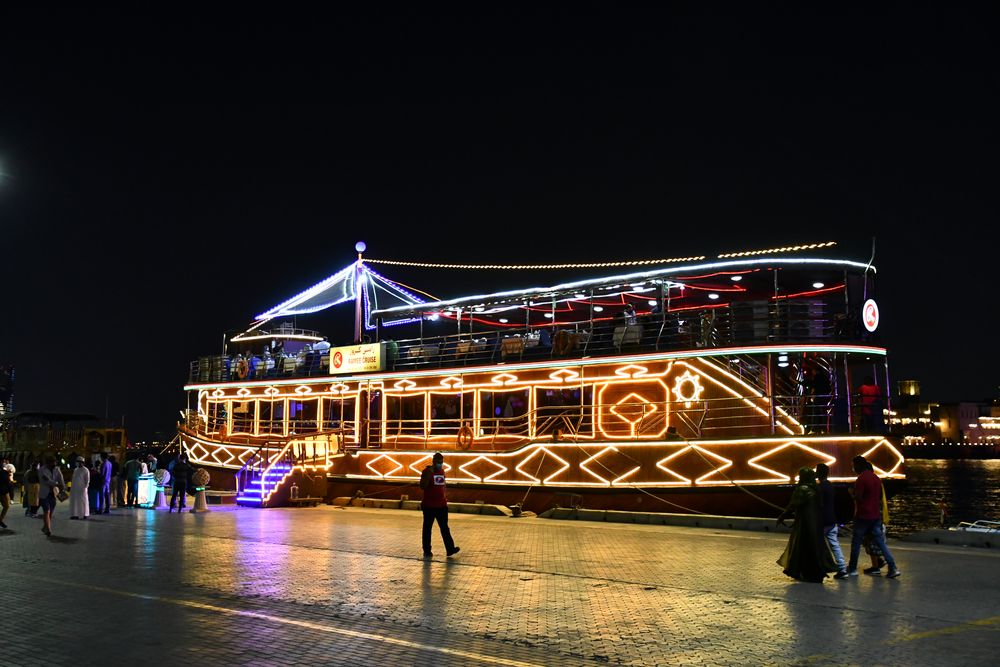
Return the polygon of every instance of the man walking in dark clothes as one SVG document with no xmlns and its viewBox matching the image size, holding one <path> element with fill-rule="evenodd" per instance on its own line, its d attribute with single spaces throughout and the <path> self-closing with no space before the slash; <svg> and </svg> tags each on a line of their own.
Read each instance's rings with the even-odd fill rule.
<svg viewBox="0 0 1000 667">
<path fill-rule="evenodd" d="M 172 493 L 170 503 L 169 513 L 174 511 L 176 502 L 179 495 L 180 501 L 178 512 L 182 512 L 185 508 L 187 492 L 187 484 L 190 468 L 186 454 L 182 453 L 177 457 L 172 470 Z"/>
<path fill-rule="evenodd" d="M 448 506 L 445 491 L 446 481 L 442 454 L 438 452 L 433 455 L 431 465 L 426 466 L 422 472 L 420 485 L 424 492 L 423 499 L 421 505 L 423 513 L 422 543 L 424 557 L 434 556 L 431 550 L 431 531 L 434 521 L 437 521 L 445 545 L 447 557 L 451 557 L 460 551 L 460 547 L 455 546 L 448 524 Z"/>
<path fill-rule="evenodd" d="M 819 463 L 816 467 L 816 474 L 818 481 L 822 530 L 825 539 L 829 545 L 835 561 L 838 567 L 838 571 L 834 576 L 835 580 L 847 578 L 846 564 L 839 541 L 838 533 L 839 529 L 836 512 L 835 500 L 836 496 L 835 489 L 829 479 L 829 466 L 824 463 Z"/>
</svg>

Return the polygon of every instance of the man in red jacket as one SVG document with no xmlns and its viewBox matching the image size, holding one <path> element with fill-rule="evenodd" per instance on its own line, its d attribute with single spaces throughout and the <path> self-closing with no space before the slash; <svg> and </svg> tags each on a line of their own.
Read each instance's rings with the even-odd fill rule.
<svg viewBox="0 0 1000 667">
<path fill-rule="evenodd" d="M 873 471 L 871 464 L 861 455 L 853 457 L 853 469 L 858 475 L 854 489 L 855 513 L 850 558 L 847 570 L 848 576 L 857 576 L 857 565 L 864 536 L 870 533 L 874 542 L 880 548 L 889 567 L 888 578 L 897 578 L 901 574 L 885 542 L 882 521 L 882 483 Z"/>
<path fill-rule="evenodd" d="M 445 490 L 446 482 L 443 464 L 443 455 L 438 451 L 432 458 L 432 464 L 425 467 L 421 475 L 420 485 L 424 492 L 421 505 L 423 513 L 422 543 L 424 557 L 434 556 L 431 550 L 431 531 L 434 521 L 438 522 L 448 558 L 460 552 L 460 547 L 455 546 L 448 524 L 448 506 Z"/>
</svg>

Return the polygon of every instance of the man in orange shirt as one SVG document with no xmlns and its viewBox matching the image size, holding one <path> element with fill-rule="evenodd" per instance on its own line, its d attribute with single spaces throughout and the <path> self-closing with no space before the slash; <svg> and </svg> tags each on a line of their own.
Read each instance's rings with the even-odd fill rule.
<svg viewBox="0 0 1000 667">
<path fill-rule="evenodd" d="M 876 384 L 871 376 L 866 376 L 863 383 L 859 389 L 861 408 L 861 427 L 864 432 L 871 433 L 882 432 L 883 420 L 883 401 L 880 387 Z"/>
</svg>

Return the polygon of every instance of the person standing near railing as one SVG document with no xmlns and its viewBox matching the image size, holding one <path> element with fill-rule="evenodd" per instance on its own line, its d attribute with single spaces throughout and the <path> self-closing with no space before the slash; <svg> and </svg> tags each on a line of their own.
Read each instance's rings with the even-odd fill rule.
<svg viewBox="0 0 1000 667">
<path fill-rule="evenodd" d="M 136 455 L 126 461 L 124 467 L 123 474 L 127 482 L 127 487 L 126 506 L 134 507 L 138 507 L 138 481 L 141 474 L 143 465 Z"/>
<path fill-rule="evenodd" d="M 168 514 L 174 511 L 178 494 L 180 497 L 179 512 L 183 512 L 186 506 L 187 484 L 190 468 L 186 454 L 181 453 L 177 458 L 173 466 L 172 473 L 172 492 Z"/>
<path fill-rule="evenodd" d="M 637 324 L 637 314 L 634 305 L 631 303 L 627 303 L 621 316 L 624 321 L 625 325 L 629 326 Z"/>
<path fill-rule="evenodd" d="M 114 466 L 112 462 L 113 457 L 109 456 L 108 452 L 100 452 L 101 461 L 99 465 L 102 478 L 102 483 L 100 505 L 99 509 L 101 514 L 110 514 L 111 486 L 113 478 L 116 482 Z"/>
<path fill-rule="evenodd" d="M 6 469 L 0 467 L 0 505 L 2 505 L 2 510 L 0 510 L 0 528 L 6 529 L 7 525 L 3 522 L 9 510 L 14 489 L 13 475 L 9 473 Z M 7 461 L 5 457 L 3 461 L 6 465 Z"/>
<path fill-rule="evenodd" d="M 861 405 L 861 427 L 863 432 L 870 433 L 882 433 L 884 429 L 883 400 L 881 389 L 871 376 L 866 376 L 858 391 Z"/>
</svg>

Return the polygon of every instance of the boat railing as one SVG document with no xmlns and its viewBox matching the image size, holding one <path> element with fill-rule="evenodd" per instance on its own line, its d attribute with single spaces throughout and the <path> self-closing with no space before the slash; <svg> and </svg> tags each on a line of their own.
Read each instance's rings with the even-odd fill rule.
<svg viewBox="0 0 1000 667">
<path fill-rule="evenodd" d="M 955 530 L 977 532 L 1000 532 L 1000 521 L 980 520 L 972 522 L 959 522 L 959 524 L 950 530 Z"/>
<path fill-rule="evenodd" d="M 551 359 L 563 359 L 649 352 L 781 344 L 828 343 L 864 343 L 856 324 L 840 312 L 832 312 L 829 304 L 821 301 L 786 299 L 781 301 L 737 303 L 712 309 L 680 310 L 640 316 L 633 325 L 618 319 L 590 320 L 549 325 L 512 325 L 502 330 L 478 331 L 387 341 L 386 370 L 396 371 L 412 369 L 444 368 Z M 267 360 L 257 357 L 242 360 L 234 355 L 203 356 L 190 364 L 188 382 L 208 383 L 329 376 L 329 354 L 317 351 Z"/>
</svg>

